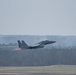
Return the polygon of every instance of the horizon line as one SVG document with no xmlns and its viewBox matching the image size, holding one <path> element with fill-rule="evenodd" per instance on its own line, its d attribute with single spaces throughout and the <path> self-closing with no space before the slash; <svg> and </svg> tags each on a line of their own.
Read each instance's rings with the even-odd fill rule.
<svg viewBox="0 0 76 75">
<path fill-rule="evenodd" d="M 23 35 L 30 36 L 76 36 L 76 35 L 59 35 L 57 34 L 53 35 L 51 34 L 47 35 L 49 34 L 46 35 L 42 34 L 44 35 L 39 34 L 41 35 L 37 34 L 38 35 L 34 34 L 0 34 L 0 35 L 7 36 L 13 36 L 18 35 L 25 36 Z"/>
</svg>

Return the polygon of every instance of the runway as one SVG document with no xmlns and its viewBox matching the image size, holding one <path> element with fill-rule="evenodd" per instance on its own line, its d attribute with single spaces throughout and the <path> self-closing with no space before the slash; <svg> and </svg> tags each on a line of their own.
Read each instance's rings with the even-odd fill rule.
<svg viewBox="0 0 76 75">
<path fill-rule="evenodd" d="M 0 75 L 76 75 L 76 74 L 69 74 L 57 73 L 0 73 Z"/>
<path fill-rule="evenodd" d="M 0 67 L 0 75 L 76 75 L 76 66 L 75 65 L 71 66 L 73 65 L 56 65 L 52 66 L 45 66 L 39 67 L 41 66 L 37 67 Z"/>
</svg>

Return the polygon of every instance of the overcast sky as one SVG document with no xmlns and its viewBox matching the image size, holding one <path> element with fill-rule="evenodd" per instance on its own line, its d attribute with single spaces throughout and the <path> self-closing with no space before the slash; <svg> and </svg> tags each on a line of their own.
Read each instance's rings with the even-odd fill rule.
<svg viewBox="0 0 76 75">
<path fill-rule="evenodd" d="M 76 0 L 0 0 L 0 34 L 14 34 L 31 35 L 76 35 Z"/>
</svg>

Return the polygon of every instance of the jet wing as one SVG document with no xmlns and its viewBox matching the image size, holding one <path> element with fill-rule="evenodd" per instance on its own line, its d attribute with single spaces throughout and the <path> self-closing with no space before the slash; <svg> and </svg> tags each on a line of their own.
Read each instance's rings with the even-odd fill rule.
<svg viewBox="0 0 76 75">
<path fill-rule="evenodd" d="M 33 46 L 39 46 L 41 44 L 37 43 L 35 44 L 31 45 Z"/>
</svg>

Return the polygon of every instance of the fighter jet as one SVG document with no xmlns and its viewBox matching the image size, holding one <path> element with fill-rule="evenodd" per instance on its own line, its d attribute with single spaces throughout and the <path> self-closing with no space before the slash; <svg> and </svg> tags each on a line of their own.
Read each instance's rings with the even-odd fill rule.
<svg viewBox="0 0 76 75">
<path fill-rule="evenodd" d="M 23 39 L 21 43 L 19 39 L 18 41 L 18 45 L 20 50 L 31 49 L 35 49 L 42 48 L 46 45 L 55 43 L 57 41 L 50 41 L 48 40 L 42 41 L 32 46 L 28 46 L 24 41 Z"/>
</svg>

